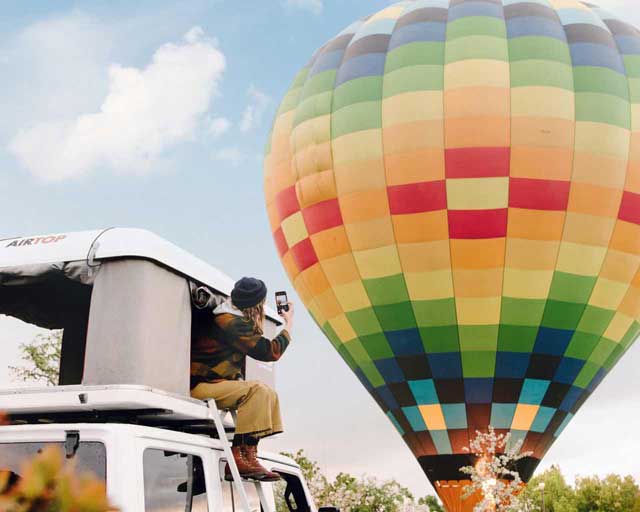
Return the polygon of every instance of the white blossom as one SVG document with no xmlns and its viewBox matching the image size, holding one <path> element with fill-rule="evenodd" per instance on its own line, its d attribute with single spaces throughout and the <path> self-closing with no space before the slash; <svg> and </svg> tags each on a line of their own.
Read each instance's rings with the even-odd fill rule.
<svg viewBox="0 0 640 512">
<path fill-rule="evenodd" d="M 465 466 L 459 470 L 470 476 L 471 483 L 467 487 L 464 495 L 465 499 L 477 493 L 481 496 L 481 500 L 474 508 L 474 512 L 518 512 L 523 509 L 518 497 L 524 485 L 519 474 L 515 469 L 515 463 L 521 459 L 531 455 L 531 452 L 521 453 L 522 440 L 510 444 L 511 433 L 497 434 L 491 425 L 486 433 L 476 431 L 476 436 L 470 443 L 468 451 L 477 457 L 477 463 L 473 466 Z"/>
</svg>

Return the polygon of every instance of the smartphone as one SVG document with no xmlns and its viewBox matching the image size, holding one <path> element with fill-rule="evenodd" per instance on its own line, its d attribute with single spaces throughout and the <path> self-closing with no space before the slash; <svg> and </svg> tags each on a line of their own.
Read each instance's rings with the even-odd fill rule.
<svg viewBox="0 0 640 512">
<path fill-rule="evenodd" d="M 288 299 L 286 291 L 280 291 L 275 293 L 277 310 L 278 314 L 280 314 L 284 311 L 289 311 Z"/>
</svg>

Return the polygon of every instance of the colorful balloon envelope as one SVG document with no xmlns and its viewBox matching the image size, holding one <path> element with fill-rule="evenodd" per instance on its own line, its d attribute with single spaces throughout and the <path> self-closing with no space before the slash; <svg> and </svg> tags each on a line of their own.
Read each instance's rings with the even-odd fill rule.
<svg viewBox="0 0 640 512">
<path fill-rule="evenodd" d="M 319 49 L 295 79 L 277 113 L 265 158 L 265 195 L 273 235 L 282 263 L 311 315 L 403 437 L 432 483 L 463 480 L 458 468 L 473 461 L 465 450 L 476 431 L 492 426 L 524 442 L 523 450 L 533 452 L 518 468 L 527 481 L 546 451 L 640 333 L 640 31 L 594 5 L 576 0 L 417 0 L 400 2 L 353 24 Z"/>
</svg>

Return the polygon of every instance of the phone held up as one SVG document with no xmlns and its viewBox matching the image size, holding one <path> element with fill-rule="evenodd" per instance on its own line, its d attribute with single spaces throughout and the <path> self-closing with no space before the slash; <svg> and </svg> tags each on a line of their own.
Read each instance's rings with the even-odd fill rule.
<svg viewBox="0 0 640 512">
<path fill-rule="evenodd" d="M 283 291 L 280 291 L 275 293 L 276 301 L 276 305 L 278 314 L 280 314 L 284 311 L 289 311 L 289 309 L 287 293 Z"/>
</svg>

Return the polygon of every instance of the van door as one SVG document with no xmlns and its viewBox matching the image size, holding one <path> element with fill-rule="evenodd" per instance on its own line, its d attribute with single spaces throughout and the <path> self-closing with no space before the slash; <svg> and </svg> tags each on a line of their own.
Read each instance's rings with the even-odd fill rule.
<svg viewBox="0 0 640 512">
<path fill-rule="evenodd" d="M 143 493 L 141 510 L 145 512 L 218 512 L 220 504 L 220 488 L 217 482 L 218 476 L 210 449 L 182 445 L 178 443 L 151 441 L 141 449 L 142 473 L 142 485 Z"/>
<path fill-rule="evenodd" d="M 275 511 L 275 505 L 273 499 L 272 491 L 269 485 L 248 480 L 242 482 L 249 502 L 249 508 L 250 512 L 268 512 Z M 222 456 L 218 464 L 220 479 L 220 485 L 222 486 L 223 512 L 245 512 L 240 499 L 233 483 L 224 480 L 226 461 Z"/>
<path fill-rule="evenodd" d="M 145 512 L 209 512 L 207 493 L 207 489 L 202 458 L 196 455 L 151 448 L 144 450 L 143 460 Z"/>
<path fill-rule="evenodd" d="M 244 512 L 241 501 L 238 496 L 231 482 L 221 481 L 222 489 L 223 506 L 222 511 L 224 512 Z M 260 502 L 260 499 L 255 484 L 248 482 L 244 482 L 245 491 L 248 495 L 250 511 L 253 512 L 263 512 L 264 510 Z"/>
</svg>

